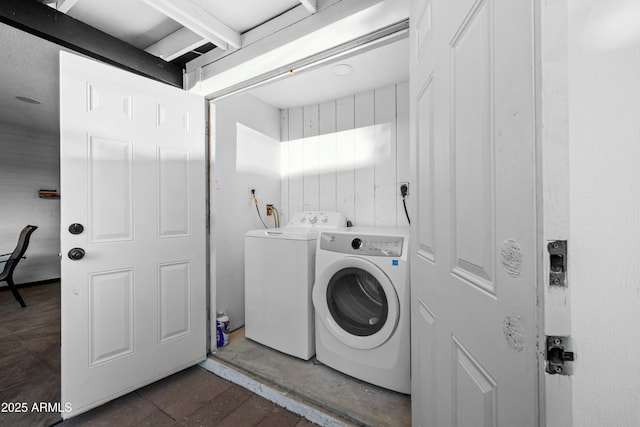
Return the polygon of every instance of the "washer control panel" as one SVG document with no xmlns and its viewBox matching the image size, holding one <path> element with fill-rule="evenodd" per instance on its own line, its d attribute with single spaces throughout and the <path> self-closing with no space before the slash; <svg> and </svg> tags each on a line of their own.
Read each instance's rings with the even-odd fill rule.
<svg viewBox="0 0 640 427">
<path fill-rule="evenodd" d="M 375 256 L 398 257 L 402 256 L 404 238 L 400 236 L 362 235 L 323 232 L 321 236 L 320 247 L 321 249 L 340 253 L 355 254 L 366 256 Z"/>
<path fill-rule="evenodd" d="M 288 222 L 287 227 L 346 227 L 346 218 L 342 213 L 338 212 L 308 211 L 310 212 L 300 212 L 293 214 L 290 221 Z"/>
</svg>

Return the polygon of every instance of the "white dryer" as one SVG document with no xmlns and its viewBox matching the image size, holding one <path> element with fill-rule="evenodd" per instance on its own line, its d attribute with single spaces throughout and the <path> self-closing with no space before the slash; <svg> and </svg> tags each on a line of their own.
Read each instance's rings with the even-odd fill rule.
<svg viewBox="0 0 640 427">
<path fill-rule="evenodd" d="M 335 212 L 301 212 L 293 215 L 287 226 L 277 229 L 264 229 L 248 231 L 245 235 L 245 337 L 287 354 L 306 360 L 310 359 L 315 353 L 314 322 L 311 294 L 315 273 L 316 241 L 321 230 L 334 229 L 346 226 L 346 219 L 343 214 Z"/>
<path fill-rule="evenodd" d="M 316 280 L 313 290 L 313 302 L 315 310 L 316 344 L 316 360 L 341 372 L 370 383 L 405 394 L 410 394 L 410 277 L 408 251 L 409 234 L 407 229 L 362 229 L 355 228 L 342 231 L 327 231 L 321 233 L 316 254 Z"/>
</svg>

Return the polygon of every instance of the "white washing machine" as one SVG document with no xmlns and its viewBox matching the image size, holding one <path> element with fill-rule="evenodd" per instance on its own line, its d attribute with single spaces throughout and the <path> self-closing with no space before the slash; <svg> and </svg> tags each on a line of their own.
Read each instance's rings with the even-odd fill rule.
<svg viewBox="0 0 640 427">
<path fill-rule="evenodd" d="M 382 387 L 406 394 L 410 394 L 410 277 L 408 251 L 409 234 L 407 229 L 362 229 L 355 228 L 342 231 L 321 232 L 316 255 L 316 280 L 313 290 L 313 302 L 315 310 L 316 344 L 316 359 L 326 365 L 351 376 Z"/>
<path fill-rule="evenodd" d="M 304 212 L 295 214 L 286 226 L 278 229 L 264 229 L 248 231 L 245 235 L 245 337 L 287 354 L 306 360 L 310 359 L 315 353 L 314 322 L 311 294 L 315 273 L 316 243 L 320 230 L 346 228 L 346 219 L 343 214 L 334 212 Z"/>
</svg>

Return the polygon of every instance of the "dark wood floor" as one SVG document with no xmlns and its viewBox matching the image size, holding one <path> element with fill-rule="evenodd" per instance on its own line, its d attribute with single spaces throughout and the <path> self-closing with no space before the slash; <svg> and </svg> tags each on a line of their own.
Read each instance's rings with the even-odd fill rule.
<svg viewBox="0 0 640 427">
<path fill-rule="evenodd" d="M 26 413 L 8 412 L 0 412 L 0 426 L 47 426 L 60 420 L 60 413 L 31 412 L 33 403 L 60 401 L 60 289 L 59 282 L 25 288 L 19 290 L 28 306 L 22 309 L 9 290 L 3 289 L 0 294 L 0 401 L 4 407 L 0 410 L 13 410 L 7 405 L 27 403 L 29 409 Z"/>
<path fill-rule="evenodd" d="M 61 423 L 60 413 L 52 413 L 31 411 L 33 404 L 60 402 L 60 282 L 24 288 L 20 291 L 27 304 L 27 308 L 21 308 L 9 291 L 0 290 L 0 402 L 9 410 L 8 403 L 26 403 L 29 410 L 23 413 L 9 412 L 0 412 L 0 426 L 48 426 L 58 423 L 62 427 L 87 425 L 96 426 L 281 426 L 306 427 L 314 424 L 254 394 L 199 367 L 193 367 L 136 391 L 86 413 Z"/>
</svg>

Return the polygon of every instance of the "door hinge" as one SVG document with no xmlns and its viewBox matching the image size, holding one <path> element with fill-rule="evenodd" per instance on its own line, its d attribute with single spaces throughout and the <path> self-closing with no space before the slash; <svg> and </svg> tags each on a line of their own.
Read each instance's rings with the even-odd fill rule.
<svg viewBox="0 0 640 427">
<path fill-rule="evenodd" d="M 549 286 L 567 286 L 567 240 L 556 240 L 548 243 L 547 248 L 548 248 L 550 263 L 550 267 Z"/>
<path fill-rule="evenodd" d="M 568 375 L 572 375 L 573 373 L 575 358 L 575 353 L 573 349 L 573 342 L 571 336 L 546 336 L 546 343 L 545 355 L 546 361 L 546 372 L 550 374 Z"/>
</svg>

